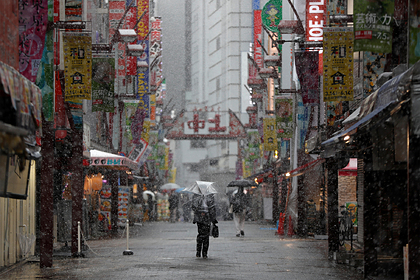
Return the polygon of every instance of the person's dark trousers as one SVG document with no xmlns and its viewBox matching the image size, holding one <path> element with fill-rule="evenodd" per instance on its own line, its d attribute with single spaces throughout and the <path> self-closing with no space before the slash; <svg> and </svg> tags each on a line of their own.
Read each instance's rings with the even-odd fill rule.
<svg viewBox="0 0 420 280">
<path fill-rule="evenodd" d="M 210 224 L 201 223 L 197 223 L 198 230 L 197 241 L 197 256 L 202 252 L 203 257 L 207 257 L 207 254 L 209 246 L 210 226 Z"/>
</svg>

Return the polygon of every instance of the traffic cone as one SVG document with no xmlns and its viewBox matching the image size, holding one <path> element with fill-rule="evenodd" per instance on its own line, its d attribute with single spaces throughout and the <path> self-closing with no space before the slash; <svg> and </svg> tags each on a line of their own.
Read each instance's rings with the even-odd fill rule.
<svg viewBox="0 0 420 280">
<path fill-rule="evenodd" d="M 294 235 L 293 229 L 293 225 L 291 215 L 289 215 L 288 231 L 288 236 L 290 236 Z"/>
<path fill-rule="evenodd" d="M 284 214 L 282 213 L 280 213 L 279 218 L 277 233 L 277 235 L 284 235 Z"/>
</svg>

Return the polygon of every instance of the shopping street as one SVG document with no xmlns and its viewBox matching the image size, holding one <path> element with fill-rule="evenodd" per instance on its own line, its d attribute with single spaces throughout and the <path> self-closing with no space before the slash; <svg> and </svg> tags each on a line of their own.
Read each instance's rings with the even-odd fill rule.
<svg viewBox="0 0 420 280">
<path fill-rule="evenodd" d="M 57 245 L 55 252 L 52 268 L 40 269 L 39 258 L 32 257 L 26 261 L 0 271 L 0 278 L 9 280 L 14 279 L 155 279 L 314 279 L 363 279 L 361 272 L 354 268 L 328 260 L 327 240 L 322 236 L 314 238 L 301 239 L 297 237 L 278 236 L 272 225 L 264 222 L 245 222 L 245 238 L 236 238 L 233 221 L 219 221 L 220 237 L 210 239 L 209 259 L 195 258 L 195 249 L 196 224 L 180 222 L 173 223 L 165 222 L 148 222 L 143 225 L 136 224 L 130 231 L 129 248 L 134 255 L 122 255 L 126 248 L 125 231 L 119 230 L 119 238 L 96 240 L 87 240 L 84 252 L 85 258 L 71 258 L 70 254 Z"/>
</svg>

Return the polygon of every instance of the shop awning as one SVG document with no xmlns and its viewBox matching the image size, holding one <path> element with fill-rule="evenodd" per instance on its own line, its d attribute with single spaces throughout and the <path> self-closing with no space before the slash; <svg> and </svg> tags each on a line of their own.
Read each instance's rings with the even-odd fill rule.
<svg viewBox="0 0 420 280">
<path fill-rule="evenodd" d="M 375 109 L 370 113 L 360 120 L 347 129 L 331 138 L 321 143 L 321 146 L 326 146 L 334 144 L 339 142 L 341 138 L 345 137 L 347 135 L 351 135 L 357 132 L 357 129 L 361 126 L 369 121 L 383 111 L 389 107 L 393 104 L 395 104 L 395 102 L 390 102 L 390 103 Z"/>
<path fill-rule="evenodd" d="M 416 64 L 416 65 L 412 67 L 403 73 L 393 78 L 387 82 L 363 101 L 360 107 L 360 112 L 357 117 L 359 120 L 349 128 L 329 139 L 321 143 L 321 146 L 326 147 L 338 143 L 344 136 L 356 133 L 358 128 L 367 123 L 376 116 L 390 108 L 397 106 L 398 101 L 400 101 L 402 96 L 406 93 L 410 85 L 413 72 L 415 68 L 420 66 Z"/>
<path fill-rule="evenodd" d="M 123 156 L 97 150 L 83 151 L 83 155 L 89 159 L 89 166 L 96 166 L 111 167 L 115 168 L 137 170 L 138 168 L 137 163 Z"/>
</svg>

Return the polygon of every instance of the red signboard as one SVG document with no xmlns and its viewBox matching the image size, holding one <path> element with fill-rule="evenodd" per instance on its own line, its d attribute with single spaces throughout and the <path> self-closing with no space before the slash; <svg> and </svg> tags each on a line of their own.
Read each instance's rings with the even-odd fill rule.
<svg viewBox="0 0 420 280">
<path fill-rule="evenodd" d="M 306 41 L 312 41 L 323 42 L 323 29 L 326 22 L 326 5 L 325 0 L 307 0 L 306 5 Z M 319 73 L 322 74 L 323 66 L 323 61 L 322 48 L 319 52 Z"/>
<path fill-rule="evenodd" d="M 262 47 L 259 42 L 262 42 L 262 25 L 261 10 L 254 10 L 254 60 L 257 64 L 259 68 L 264 68 L 263 61 Z"/>
<path fill-rule="evenodd" d="M 137 28 L 138 40 L 144 40 L 149 31 L 149 0 L 137 0 L 137 8 L 138 18 L 142 15 L 144 11 L 146 11 L 140 22 L 138 24 Z"/>
</svg>

